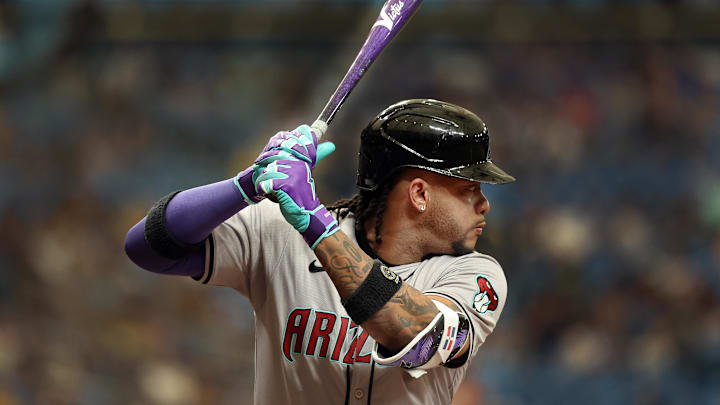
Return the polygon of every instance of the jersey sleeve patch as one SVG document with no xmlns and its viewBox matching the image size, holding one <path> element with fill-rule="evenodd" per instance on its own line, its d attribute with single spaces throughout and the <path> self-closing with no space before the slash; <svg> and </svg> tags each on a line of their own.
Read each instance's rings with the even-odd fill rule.
<svg viewBox="0 0 720 405">
<path fill-rule="evenodd" d="M 481 314 L 495 311 L 499 305 L 499 297 L 489 280 L 485 277 L 479 274 L 476 278 L 478 289 L 473 298 L 472 307 Z"/>
</svg>

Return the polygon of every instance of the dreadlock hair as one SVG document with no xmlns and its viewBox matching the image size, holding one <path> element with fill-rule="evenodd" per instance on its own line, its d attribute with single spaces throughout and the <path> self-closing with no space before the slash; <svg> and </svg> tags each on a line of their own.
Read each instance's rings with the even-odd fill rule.
<svg viewBox="0 0 720 405">
<path fill-rule="evenodd" d="M 361 190 L 349 199 L 342 199 L 326 206 L 329 211 L 334 211 L 340 221 L 344 219 L 351 211 L 354 215 L 356 220 L 356 227 L 362 231 L 365 221 L 374 217 L 376 220 L 374 228 L 375 234 L 375 243 L 379 245 L 383 242 L 380 231 L 383 223 L 383 218 L 387 203 L 387 198 L 390 191 L 396 183 L 399 173 L 396 173 L 380 185 L 376 190 L 372 191 Z"/>
</svg>

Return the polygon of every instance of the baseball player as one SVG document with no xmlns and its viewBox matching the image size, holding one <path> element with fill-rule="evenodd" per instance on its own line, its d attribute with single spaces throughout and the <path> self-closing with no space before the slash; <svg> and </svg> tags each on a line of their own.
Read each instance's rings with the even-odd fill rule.
<svg viewBox="0 0 720 405">
<path fill-rule="evenodd" d="M 256 338 L 255 404 L 449 404 L 479 347 L 493 330 L 503 309 L 507 287 L 503 272 L 496 259 L 473 250 L 485 224 L 490 205 L 481 190 L 481 183 L 501 184 L 516 180 L 489 160 L 489 132 L 483 121 L 470 111 L 449 103 L 425 99 L 400 101 L 380 113 L 362 133 L 358 175 L 359 194 L 326 207 L 317 198 L 312 171 L 315 165 L 335 149 L 331 142 L 318 143 L 314 132 L 308 125 L 274 135 L 252 165 L 232 179 L 171 194 L 161 199 L 128 233 L 125 246 L 128 256 L 139 266 L 158 273 L 190 276 L 202 283 L 232 287 L 249 299 L 254 309 Z"/>
</svg>

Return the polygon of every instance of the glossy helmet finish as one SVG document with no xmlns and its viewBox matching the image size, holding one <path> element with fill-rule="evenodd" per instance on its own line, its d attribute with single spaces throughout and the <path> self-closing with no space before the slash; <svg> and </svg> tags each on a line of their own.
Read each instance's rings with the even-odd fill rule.
<svg viewBox="0 0 720 405">
<path fill-rule="evenodd" d="M 392 105 L 383 111 L 366 127 L 361 136 L 361 142 L 357 183 L 360 189 L 373 191 L 396 171 L 401 168 L 418 168 L 449 176 L 483 183 L 500 184 L 514 182 L 515 178 L 501 169 L 492 162 L 490 157 L 489 132 L 486 125 L 478 116 L 466 109 L 450 103 L 429 99 L 411 99 Z"/>
</svg>

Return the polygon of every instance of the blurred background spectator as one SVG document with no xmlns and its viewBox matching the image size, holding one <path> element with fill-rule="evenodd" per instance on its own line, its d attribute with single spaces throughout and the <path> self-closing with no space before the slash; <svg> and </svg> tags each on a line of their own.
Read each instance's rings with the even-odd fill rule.
<svg viewBox="0 0 720 405">
<path fill-rule="evenodd" d="M 457 404 L 720 404 L 720 4 L 711 0 L 660 1 L 564 0 L 427 0 L 414 19 L 368 73 L 331 126 L 329 134 L 339 150 L 318 168 L 319 192 L 326 202 L 353 194 L 358 133 L 386 105 L 405 98 L 432 97 L 463 105 L 478 113 L 491 126 L 494 159 L 519 179 L 513 185 L 484 187 L 493 208 L 478 248 L 499 258 L 507 274 L 510 295 L 500 325 L 481 350 L 457 399 Z M 253 314 L 247 301 L 230 289 L 200 287 L 193 280 L 160 276 L 137 269 L 122 253 L 124 234 L 156 200 L 171 191 L 228 178 L 247 166 L 273 132 L 313 121 L 351 62 L 382 2 L 294 0 L 98 1 L 14 1 L 0 3 L 0 242 L 0 404 L 252 404 Z"/>
</svg>

